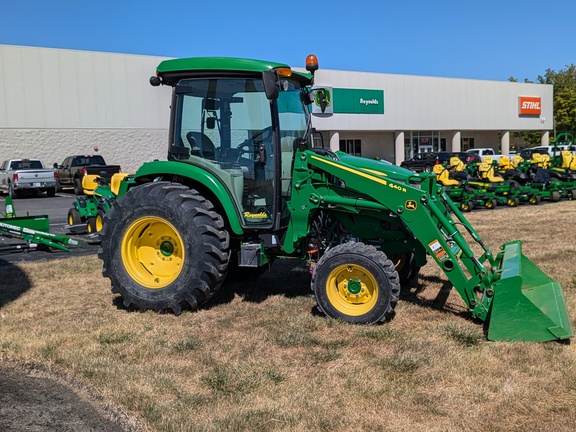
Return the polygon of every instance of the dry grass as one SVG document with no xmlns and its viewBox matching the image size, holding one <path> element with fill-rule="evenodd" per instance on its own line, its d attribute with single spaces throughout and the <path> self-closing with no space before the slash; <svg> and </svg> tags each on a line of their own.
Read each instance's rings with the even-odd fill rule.
<svg viewBox="0 0 576 432">
<path fill-rule="evenodd" d="M 350 325 L 317 316 L 309 291 L 309 274 L 301 263 L 279 262 L 257 281 L 227 286 L 208 308 L 178 316 L 131 312 L 123 309 L 100 274 L 101 264 L 96 257 L 80 257 L 54 262 L 0 267 L 0 359 L 44 365 L 88 384 L 108 403 L 140 417 L 150 430 L 169 431 L 512 431 L 539 430 L 572 431 L 576 422 L 576 353 L 575 344 L 486 342 L 480 323 L 471 320 L 456 292 L 443 290 L 444 276 L 432 262 L 422 270 L 417 291 L 397 304 L 395 319 L 385 325 L 372 327 Z M 526 255 L 563 285 L 573 323 L 576 311 L 576 244 L 573 233 L 576 202 L 472 212 L 468 217 L 494 251 L 503 242 L 521 238 Z"/>
</svg>

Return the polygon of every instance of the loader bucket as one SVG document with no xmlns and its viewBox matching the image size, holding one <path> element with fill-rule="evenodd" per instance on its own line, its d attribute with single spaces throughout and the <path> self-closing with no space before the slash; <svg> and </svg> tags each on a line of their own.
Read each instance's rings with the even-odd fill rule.
<svg viewBox="0 0 576 432">
<path fill-rule="evenodd" d="M 494 283 L 494 296 L 488 321 L 488 330 L 487 339 L 492 340 L 523 341 L 546 341 L 571 338 L 574 334 L 567 309 L 563 292 L 560 284 L 548 276 L 526 257 L 522 254 L 520 241 L 503 244 L 503 257 L 500 269 L 502 273 L 500 279 Z"/>
</svg>

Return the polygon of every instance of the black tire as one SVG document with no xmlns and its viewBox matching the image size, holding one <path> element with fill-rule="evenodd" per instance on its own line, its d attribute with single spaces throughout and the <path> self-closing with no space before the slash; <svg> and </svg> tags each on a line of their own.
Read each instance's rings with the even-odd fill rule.
<svg viewBox="0 0 576 432">
<path fill-rule="evenodd" d="M 550 199 L 551 202 L 558 202 L 560 198 L 560 195 L 558 191 L 556 190 L 555 190 L 551 192 Z"/>
<path fill-rule="evenodd" d="M 495 209 L 497 205 L 497 200 L 495 199 L 490 200 L 486 201 L 485 206 L 486 208 L 491 210 Z"/>
<path fill-rule="evenodd" d="M 406 291 L 417 284 L 417 278 L 420 270 L 420 266 L 416 266 L 415 257 L 414 253 L 403 252 L 393 256 L 392 261 L 399 276 L 401 290 Z"/>
<path fill-rule="evenodd" d="M 425 171 L 423 172 L 432 172 L 432 167 L 428 165 L 426 165 L 423 170 Z"/>
<path fill-rule="evenodd" d="M 541 196 L 539 195 L 532 195 L 530 198 L 529 202 L 534 205 L 538 205 L 539 204 L 541 200 Z"/>
<path fill-rule="evenodd" d="M 472 201 L 463 201 L 461 204 L 461 210 L 465 212 L 468 212 L 474 209 L 474 205 Z"/>
<path fill-rule="evenodd" d="M 56 188 L 54 187 L 55 188 L 50 188 L 46 190 L 46 193 L 47 197 L 54 197 L 56 194 Z"/>
<path fill-rule="evenodd" d="M 126 307 L 133 306 L 142 311 L 149 309 L 160 311 L 170 310 L 177 315 L 184 308 L 194 309 L 214 296 L 224 279 L 230 256 L 230 240 L 222 218 L 214 209 L 213 205 L 196 191 L 181 185 L 167 182 L 146 183 L 133 189 L 118 199 L 104 217 L 103 229 L 100 233 L 101 243 L 99 257 L 103 262 L 103 275 L 111 280 L 112 292 L 120 294 Z M 144 255 L 152 249 L 152 254 Z"/>
<path fill-rule="evenodd" d="M 516 198 L 509 198 L 507 201 L 507 205 L 510 207 L 515 207 L 519 205 L 519 198 L 515 197 Z"/>
<path fill-rule="evenodd" d="M 570 192 L 570 199 L 572 200 L 576 200 L 576 189 L 572 189 Z"/>
<path fill-rule="evenodd" d="M 15 190 L 12 184 L 9 185 L 8 195 L 13 199 L 15 199 L 19 197 L 20 196 L 18 191 Z"/>
<path fill-rule="evenodd" d="M 81 217 L 77 209 L 75 208 L 71 208 L 68 213 L 67 220 L 69 225 L 74 225 L 81 224 L 82 222 Z"/>
<path fill-rule="evenodd" d="M 391 260 L 382 252 L 371 246 L 360 243 L 346 243 L 334 247 L 324 254 L 315 268 L 312 278 L 311 286 L 319 310 L 329 317 L 359 324 L 373 324 L 386 321 L 390 317 L 397 302 L 400 292 L 400 285 L 399 276 Z"/>
<path fill-rule="evenodd" d="M 83 195 L 84 193 L 81 180 L 79 178 L 75 178 L 73 181 L 74 193 L 77 195 Z"/>
<path fill-rule="evenodd" d="M 99 209 L 95 218 L 94 219 L 94 224 L 95 232 L 99 232 L 102 231 L 104 222 L 105 212 L 104 210 L 100 209 Z"/>
<path fill-rule="evenodd" d="M 88 218 L 87 218 L 86 222 L 87 228 L 86 226 L 87 231 L 89 234 L 93 234 L 97 232 L 96 229 L 96 217 L 90 217 Z"/>
</svg>

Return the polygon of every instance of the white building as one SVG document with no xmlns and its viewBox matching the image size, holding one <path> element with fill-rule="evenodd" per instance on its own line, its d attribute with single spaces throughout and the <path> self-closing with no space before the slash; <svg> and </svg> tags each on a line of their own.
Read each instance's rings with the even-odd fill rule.
<svg viewBox="0 0 576 432">
<path fill-rule="evenodd" d="M 120 164 L 125 171 L 134 171 L 145 161 L 165 158 L 167 153 L 170 87 L 150 87 L 149 77 L 153 75 L 161 57 L 0 45 L 0 161 L 13 157 L 38 157 L 49 165 L 73 154 L 101 153 L 110 163 Z M 492 147 L 504 153 L 508 153 L 511 131 L 540 131 L 542 144 L 547 146 L 553 125 L 553 87 L 548 85 L 326 70 L 320 69 L 316 74 L 316 86 L 330 88 L 330 105 L 323 114 L 316 106 L 313 123 L 333 150 L 340 149 L 367 157 L 379 157 L 398 163 L 418 152 L 444 149 L 450 151 L 464 150 L 470 147 Z"/>
</svg>

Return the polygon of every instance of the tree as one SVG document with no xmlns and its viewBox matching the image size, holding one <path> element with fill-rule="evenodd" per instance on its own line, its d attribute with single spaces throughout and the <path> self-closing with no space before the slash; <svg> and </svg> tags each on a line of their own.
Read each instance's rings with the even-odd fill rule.
<svg viewBox="0 0 576 432">
<path fill-rule="evenodd" d="M 568 132 L 573 134 L 576 129 L 576 66 L 572 64 L 557 72 L 550 68 L 546 70 L 544 75 L 539 75 L 536 82 L 542 84 L 552 84 L 554 87 L 554 100 L 553 105 L 555 125 L 555 133 Z M 539 132 L 525 132 L 512 133 L 512 141 L 530 146 L 537 145 L 540 143 L 540 136 Z M 515 77 L 510 77 L 507 81 L 514 82 L 519 82 Z M 524 83 L 532 83 L 528 79 L 524 79 Z"/>
<path fill-rule="evenodd" d="M 555 126 L 556 132 L 568 132 L 573 133 L 576 129 L 576 66 L 573 64 L 565 66 L 567 67 L 557 72 L 548 68 L 543 76 L 539 75 L 537 82 L 544 84 L 552 84 L 554 87 L 554 104 Z"/>
</svg>

